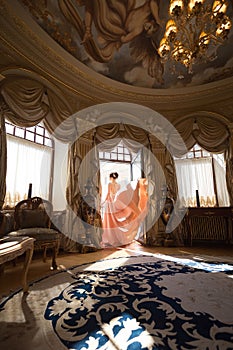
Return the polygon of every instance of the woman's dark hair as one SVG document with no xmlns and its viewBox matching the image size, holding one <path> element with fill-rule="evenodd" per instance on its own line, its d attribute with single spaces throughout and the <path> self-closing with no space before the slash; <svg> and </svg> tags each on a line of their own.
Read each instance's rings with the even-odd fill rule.
<svg viewBox="0 0 233 350">
<path fill-rule="evenodd" d="M 114 173 L 110 173 L 110 178 L 112 178 L 117 179 L 118 177 L 118 173 L 116 172 L 112 172 Z"/>
</svg>

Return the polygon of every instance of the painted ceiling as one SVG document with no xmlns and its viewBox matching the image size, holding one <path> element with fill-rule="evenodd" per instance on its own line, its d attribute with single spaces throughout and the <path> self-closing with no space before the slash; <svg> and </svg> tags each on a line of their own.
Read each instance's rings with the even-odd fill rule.
<svg viewBox="0 0 233 350">
<path fill-rule="evenodd" d="M 163 89 L 202 85 L 211 82 L 233 76 L 233 28 L 231 28 L 228 38 L 217 50 L 217 58 L 211 62 L 194 65 L 192 74 L 188 74 L 186 68 L 176 64 L 176 74 L 171 73 L 171 63 L 162 64 L 156 49 L 163 35 L 168 17 L 169 0 L 65 0 L 18 0 L 31 16 L 54 40 L 79 61 L 95 71 L 111 79 L 130 85 L 155 89 Z M 142 29 L 143 21 L 148 20 L 148 9 L 153 2 L 158 3 L 158 17 L 153 27 L 153 32 L 148 35 Z M 228 15 L 233 20 L 233 3 L 229 0 Z M 85 36 L 85 23 L 90 24 L 91 32 L 87 31 Z M 124 37 L 124 40 L 118 39 Z"/>
</svg>

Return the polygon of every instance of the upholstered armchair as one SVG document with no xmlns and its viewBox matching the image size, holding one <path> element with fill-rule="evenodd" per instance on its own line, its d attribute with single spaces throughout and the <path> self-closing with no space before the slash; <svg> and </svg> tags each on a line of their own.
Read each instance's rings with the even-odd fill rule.
<svg viewBox="0 0 233 350">
<path fill-rule="evenodd" d="M 43 249 L 44 252 L 43 257 L 43 261 L 46 261 L 46 252 L 48 248 L 51 248 L 53 252 L 52 259 L 52 268 L 57 270 L 56 258 L 59 250 L 61 235 L 58 230 L 51 228 L 51 218 L 53 210 L 52 203 L 39 197 L 35 197 L 21 201 L 15 206 L 14 219 L 14 231 L 7 234 L 11 237 L 26 236 L 35 238 L 34 249 Z"/>
</svg>

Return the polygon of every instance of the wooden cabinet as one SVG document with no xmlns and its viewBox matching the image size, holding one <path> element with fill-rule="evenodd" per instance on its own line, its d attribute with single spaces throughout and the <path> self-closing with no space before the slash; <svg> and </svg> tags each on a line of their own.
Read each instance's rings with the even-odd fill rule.
<svg viewBox="0 0 233 350">
<path fill-rule="evenodd" d="M 193 241 L 213 241 L 225 243 L 229 244 L 233 244 L 232 224 L 233 214 L 233 207 L 189 207 L 184 220 L 185 233 L 188 245 L 192 245 Z"/>
</svg>

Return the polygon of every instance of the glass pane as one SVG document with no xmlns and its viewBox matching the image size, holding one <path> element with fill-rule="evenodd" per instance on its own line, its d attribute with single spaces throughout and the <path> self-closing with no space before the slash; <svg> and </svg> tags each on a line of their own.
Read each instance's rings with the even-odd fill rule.
<svg viewBox="0 0 233 350">
<path fill-rule="evenodd" d="M 123 147 L 119 146 L 117 148 L 118 153 L 123 153 Z"/>
<path fill-rule="evenodd" d="M 111 159 L 116 160 L 117 160 L 117 154 L 115 153 L 111 153 Z"/>
<path fill-rule="evenodd" d="M 124 159 L 124 155 L 122 154 L 118 154 L 118 160 L 123 160 Z"/>
<path fill-rule="evenodd" d="M 105 157 L 106 159 L 110 159 L 110 155 L 111 157 L 110 153 L 106 152 L 105 153 Z"/>
<path fill-rule="evenodd" d="M 194 154 L 190 152 L 189 152 L 187 156 L 187 158 L 194 158 Z"/>
<path fill-rule="evenodd" d="M 125 161 L 130 161 L 131 159 L 130 155 L 127 155 L 126 153 L 125 157 Z"/>
<path fill-rule="evenodd" d="M 30 132 L 31 131 L 26 131 L 26 138 L 27 140 L 34 141 L 34 133 Z"/>
<path fill-rule="evenodd" d="M 37 126 L 36 129 L 36 133 L 42 135 L 44 135 L 44 128 L 40 126 Z"/>
<path fill-rule="evenodd" d="M 195 144 L 192 150 L 190 151 L 195 150 L 199 150 L 200 148 L 198 144 Z"/>
<path fill-rule="evenodd" d="M 17 136 L 23 138 L 24 138 L 24 129 L 22 129 L 18 127 L 16 127 L 15 132 L 15 136 Z"/>
<path fill-rule="evenodd" d="M 36 135 L 36 139 L 35 142 L 41 144 L 43 144 L 44 138 L 42 136 Z"/>
<path fill-rule="evenodd" d="M 31 127 L 27 127 L 26 130 L 30 131 L 35 132 L 35 126 Z"/>
<path fill-rule="evenodd" d="M 201 157 L 202 156 L 202 152 L 200 151 L 196 151 L 195 153 L 195 157 Z"/>
<path fill-rule="evenodd" d="M 6 123 L 6 133 L 13 135 L 14 130 L 14 126 L 10 124 Z"/>
<path fill-rule="evenodd" d="M 104 153 L 103 152 L 99 152 L 99 158 L 103 158 L 104 157 Z"/>
</svg>

